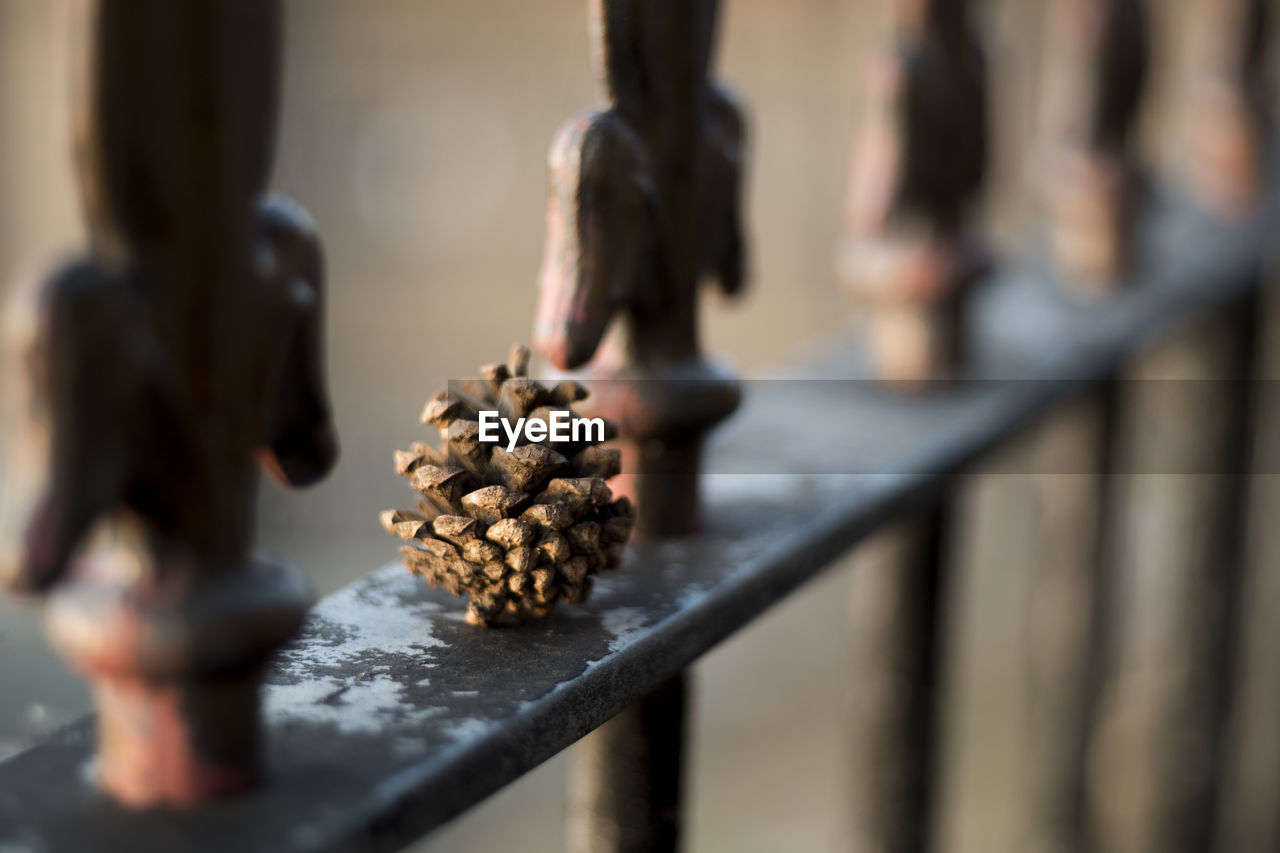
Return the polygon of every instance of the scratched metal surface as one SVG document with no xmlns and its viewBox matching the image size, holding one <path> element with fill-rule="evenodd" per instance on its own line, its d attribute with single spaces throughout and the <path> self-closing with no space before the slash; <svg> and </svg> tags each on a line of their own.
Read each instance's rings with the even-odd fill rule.
<svg viewBox="0 0 1280 853">
<path fill-rule="evenodd" d="M 975 381 L 904 399 L 862 383 L 760 383 L 740 414 L 716 434 L 711 444 L 705 532 L 692 539 L 633 548 L 623 569 L 604 575 L 587 606 L 558 608 L 547 623 L 494 630 L 467 626 L 460 602 L 429 589 L 392 564 L 320 602 L 300 639 L 283 653 L 268 678 L 265 702 L 269 724 L 271 783 L 252 795 L 183 815 L 123 815 L 94 792 L 90 780 L 91 727 L 87 720 L 0 764 L 0 851 L 307 851 L 396 849 L 474 804 L 568 745 L 757 616 L 880 525 L 941 491 L 966 465 L 1085 382 L 1103 380 L 1143 341 L 1205 309 L 1245 297 L 1256 285 L 1265 223 L 1277 221 L 1273 210 L 1248 229 L 1226 229 L 1164 200 L 1144 235 L 1151 261 L 1137 286 L 1105 304 L 1078 305 L 1063 297 L 1048 276 L 1024 270 L 999 275 L 973 307 L 984 342 Z M 828 340 L 784 376 L 859 378 L 861 358 L 848 340 Z"/>
</svg>

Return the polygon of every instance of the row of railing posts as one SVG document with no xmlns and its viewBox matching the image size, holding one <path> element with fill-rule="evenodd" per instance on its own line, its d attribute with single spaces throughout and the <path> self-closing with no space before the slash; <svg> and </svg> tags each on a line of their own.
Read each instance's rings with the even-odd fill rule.
<svg viewBox="0 0 1280 853">
<path fill-rule="evenodd" d="M 229 594 L 211 627 L 251 626 L 262 648 L 213 647 L 194 634 L 182 648 L 138 647 L 136 627 L 160 631 L 212 583 L 224 594 L 257 572 L 246 556 L 256 457 L 292 483 L 313 479 L 333 461 L 318 358 L 319 253 L 313 234 L 294 207 L 263 200 L 276 106 L 278 3 L 193 1 L 184 5 L 98 0 L 83 5 L 82 175 L 94 236 L 93 261 L 53 289 L 72 314 L 89 293 L 94 316 L 51 315 L 61 337 L 48 352 L 57 477 L 33 532 L 21 585 L 40 590 L 67 571 L 70 548 L 94 519 L 113 518 L 150 572 L 80 577 L 113 602 L 104 617 L 62 587 L 55 624 L 98 685 L 106 785 L 120 798 L 140 804 L 192 802 L 247 785 L 257 768 L 257 740 L 224 738 L 228 725 L 254 732 L 253 690 L 264 655 L 294 627 L 302 609 L 285 578 Z M 1251 399 L 1250 371 L 1256 305 L 1204 320 L 1145 353 L 1125 375 L 1051 416 L 1041 465 L 1073 474 L 1036 479 L 1040 548 L 1030 641 L 1036 730 L 1026 850 L 1192 851 L 1209 849 L 1218 825 L 1241 593 Z M 699 350 L 699 285 L 709 277 L 733 295 L 746 277 L 740 216 L 746 127 L 740 106 L 713 81 L 717 0 L 592 0 L 592 34 L 605 105 L 567 124 L 552 148 L 552 188 L 535 341 L 552 364 L 601 379 L 598 410 L 618 421 L 641 538 L 694 533 L 702 439 L 738 405 L 739 385 Z M 988 173 L 990 69 L 972 4 L 959 0 L 894 0 L 892 43 L 872 74 L 869 120 L 858 140 L 840 272 L 869 319 L 868 353 L 877 376 L 905 394 L 925 394 L 972 368 L 966 306 L 993 263 L 978 212 Z M 853 838 L 857 850 L 916 853 L 933 847 L 957 507 L 952 494 L 894 527 L 886 558 L 855 579 L 856 709 L 850 722 Z M 1050 9 L 1065 67 L 1061 171 L 1051 174 L 1048 214 L 1058 266 L 1083 295 L 1103 300 L 1143 265 L 1136 229 L 1152 183 L 1136 139 L 1151 69 L 1154 8 L 1142 0 L 1055 0 Z M 680 846 L 690 680 L 681 674 L 589 735 L 579 747 L 567 835 L 575 852 L 671 850 Z M 1215 119 L 1196 136 L 1200 200 L 1221 215 L 1248 218 L 1261 192 L 1270 107 L 1264 77 L 1267 8 L 1263 0 L 1200 1 L 1206 108 Z M 97 375 L 112 397 L 86 395 L 75 371 L 107 352 L 138 361 L 119 377 Z M 158 441 L 184 463 L 179 474 L 147 462 Z M 159 754 L 179 743 L 180 767 Z M 247 329 L 245 315 L 273 320 Z"/>
</svg>

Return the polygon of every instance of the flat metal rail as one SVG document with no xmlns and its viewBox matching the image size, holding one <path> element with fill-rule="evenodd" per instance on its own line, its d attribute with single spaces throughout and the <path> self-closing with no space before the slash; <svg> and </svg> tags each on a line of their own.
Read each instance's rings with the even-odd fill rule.
<svg viewBox="0 0 1280 853">
<path fill-rule="evenodd" d="M 588 605 L 560 609 L 545 623 L 490 631 L 465 625 L 460 602 L 431 590 L 396 564 L 379 570 L 319 603 L 300 637 L 282 653 L 268 674 L 266 693 L 270 782 L 251 794 L 184 814 L 129 815 L 110 803 L 90 783 L 93 730 L 89 718 L 0 764 L 0 849 L 51 852 L 84 850 L 85 838 L 109 849 L 296 852 L 396 849 L 477 804 L 668 680 L 880 527 L 932 505 L 973 462 L 1083 388 L 1113 378 L 1137 349 L 1193 318 L 1244 302 L 1256 292 L 1266 258 L 1266 235 L 1280 219 L 1274 202 L 1246 226 L 1227 227 L 1168 197 L 1154 202 L 1140 234 L 1142 270 L 1113 300 L 1075 304 L 1047 274 L 1011 264 L 986 286 L 969 319 L 982 346 L 970 378 L 925 395 L 896 396 L 867 381 L 853 334 L 823 341 L 787 376 L 851 381 L 757 382 L 739 415 L 714 434 L 708 446 L 705 531 L 692 538 L 639 545 L 619 572 L 603 577 Z"/>
</svg>

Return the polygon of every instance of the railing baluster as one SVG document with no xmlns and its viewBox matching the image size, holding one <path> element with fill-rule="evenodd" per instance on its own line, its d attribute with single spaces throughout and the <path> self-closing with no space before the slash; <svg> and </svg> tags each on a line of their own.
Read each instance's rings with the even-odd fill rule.
<svg viewBox="0 0 1280 853">
<path fill-rule="evenodd" d="M 1189 130 L 1190 171 L 1197 194 L 1219 214 L 1240 220 L 1254 211 L 1262 188 L 1272 119 L 1271 98 L 1273 91 L 1265 68 L 1271 36 L 1272 9 L 1269 0 L 1197 0 L 1190 6 L 1192 39 L 1191 96 L 1186 99 Z"/>
<path fill-rule="evenodd" d="M 1022 766 L 1027 793 L 1026 809 L 1020 829 L 1019 849 L 1066 852 L 1087 849 L 1084 815 L 1084 774 L 1090 722 L 1096 698 L 1104 621 L 1103 528 L 1111 510 L 1107 499 L 1116 391 L 1114 384 L 1089 392 L 1054 412 L 1039 430 L 1032 454 L 1032 496 L 1036 503 L 1033 531 L 1035 563 L 1018 567 L 1032 576 L 1026 608 L 1026 660 L 1029 682 L 1030 739 Z M 992 530 L 989 535 L 1000 537 L 1004 531 Z"/>
<path fill-rule="evenodd" d="M 1235 627 L 1242 574 L 1247 449 L 1251 420 L 1254 301 L 1181 331 L 1140 358 L 1121 381 L 1112 501 L 1116 510 L 1108 520 L 1108 644 L 1087 782 L 1091 832 L 1100 850 L 1172 853 L 1210 849 L 1217 830 L 1224 736 L 1235 655 Z M 1198 89 L 1188 103 L 1194 114 L 1189 133 L 1192 174 L 1201 197 L 1220 214 L 1240 219 L 1252 212 L 1263 185 L 1261 163 L 1267 111 L 1260 68 L 1266 41 L 1267 4 L 1250 0 L 1196 3 L 1192 8 L 1192 75 Z"/>
<path fill-rule="evenodd" d="M 1051 60 L 1048 68 L 1051 126 L 1048 130 L 1055 148 L 1048 186 L 1054 254 L 1071 285 L 1094 291 L 1113 286 L 1131 270 L 1132 232 L 1141 198 L 1142 168 L 1136 142 L 1150 64 L 1149 27 L 1145 0 L 1056 0 L 1049 15 Z"/>
<path fill-rule="evenodd" d="M 987 252 L 973 225 L 974 208 L 987 174 L 988 126 L 985 58 L 969 18 L 969 3 L 956 0 L 895 0 L 895 52 L 885 57 L 873 76 L 872 111 L 855 147 L 846 230 L 839 267 L 846 284 L 867 309 L 872 367 L 879 378 L 913 387 L 964 374 L 972 358 L 965 314 L 969 293 L 988 268 Z M 890 532 L 885 558 L 860 568 L 854 587 L 858 704 L 851 730 L 855 849 L 873 851 L 921 851 L 929 849 L 935 809 L 937 734 L 943 662 L 940 646 L 945 627 L 954 510 L 950 498 Z"/>
<path fill-rule="evenodd" d="M 882 57 L 872 76 L 869 114 L 855 145 L 845 231 L 840 257 L 840 274 L 856 299 L 866 307 L 870 336 L 870 353 L 876 375 L 891 382 L 922 383 L 954 372 L 968 360 L 963 308 L 972 287 L 989 266 L 985 247 L 974 231 L 973 214 L 987 174 L 988 116 L 984 55 L 970 24 L 968 0 L 894 0 L 896 52 Z"/>
<path fill-rule="evenodd" d="M 1247 457 L 1250 346 L 1254 306 L 1252 302 L 1202 321 L 1142 355 L 1124 379 L 1118 435 L 1115 526 L 1110 536 L 1110 644 L 1089 769 L 1089 804 L 1099 850 L 1129 853 L 1173 853 L 1207 850 L 1211 844 L 1221 757 L 1221 734 L 1230 682 L 1232 635 L 1240 574 L 1244 467 Z"/>
<path fill-rule="evenodd" d="M 1040 509 L 1035 534 L 1041 548 L 1029 605 L 1027 662 L 1031 680 L 1030 750 L 1023 764 L 1029 794 L 1021 842 L 1029 849 L 1070 851 L 1086 847 L 1088 835 L 1084 812 L 1085 754 L 1097 692 L 1106 585 L 1099 565 L 1111 510 L 1107 499 L 1118 388 L 1107 388 L 1053 414 L 1042 431 L 1033 480 Z M 1135 238 L 1146 178 L 1137 136 L 1147 91 L 1150 60 L 1150 23 L 1145 0 L 1055 0 L 1048 16 L 1046 87 L 1048 159 L 1047 192 L 1054 259 L 1066 288 L 1091 297 L 1130 279 L 1139 266 Z"/>
<path fill-rule="evenodd" d="M 570 851 L 656 850 L 667 851 L 678 849 L 681 840 L 684 755 L 688 706 L 689 679 L 683 675 L 670 680 L 647 697 L 640 700 L 581 741 L 570 784 L 567 846 Z"/>
<path fill-rule="evenodd" d="M 336 447 L 322 385 L 320 254 L 313 227 L 295 205 L 262 197 L 270 166 L 279 82 L 281 7 L 270 0 L 97 0 L 78 4 L 77 154 L 94 251 L 47 284 L 38 353 L 39 371 L 52 417 L 53 457 L 49 489 L 37 507 L 14 585 L 25 591 L 52 591 L 47 617 L 53 641 L 92 680 L 99 710 L 99 781 L 118 799 L 132 806 L 187 805 L 247 786 L 259 773 L 258 683 L 266 660 L 296 629 L 309 602 L 305 583 L 297 571 L 256 563 L 249 557 L 258 458 L 295 485 L 320 478 L 334 462 Z"/>
<path fill-rule="evenodd" d="M 1248 485 L 1248 505 L 1243 515 L 1248 528 L 1244 578 L 1241 587 L 1238 627 L 1233 627 L 1238 645 L 1235 685 L 1227 731 L 1215 850 L 1224 853 L 1270 853 L 1280 848 L 1280 814 L 1275 807 L 1275 792 L 1280 790 L 1280 731 L 1274 723 L 1280 716 L 1280 685 L 1274 677 L 1276 649 L 1280 649 L 1280 622 L 1274 617 L 1280 605 L 1280 533 L 1274 521 L 1280 517 L 1280 431 L 1280 273 L 1273 259 L 1267 266 L 1258 319 L 1257 362 L 1253 377 L 1257 396 L 1253 413 L 1253 457 Z"/>
<path fill-rule="evenodd" d="M 637 500 L 637 538 L 679 536 L 698 527 L 700 458 L 704 433 L 737 408 L 738 382 L 703 358 L 698 343 L 698 286 L 704 277 L 714 277 L 726 293 L 737 293 L 743 282 L 743 241 L 739 216 L 744 120 L 732 97 L 709 80 L 719 0 L 591 0 L 595 53 L 609 106 L 570 123 L 559 135 L 551 155 L 552 185 L 536 338 L 539 348 L 559 368 L 581 367 L 600 351 L 592 406 L 618 423 L 623 441 L 623 473 L 613 482 Z M 687 684 L 682 674 L 587 737 L 581 747 L 568 835 L 573 849 L 584 851 L 672 850 L 678 845 Z M 619 336 L 601 345 L 616 317 Z"/>
<path fill-rule="evenodd" d="M 936 806 L 936 769 L 943 660 L 939 650 L 945 631 L 946 574 L 951 562 L 953 506 L 941 505 L 888 531 L 870 560 L 858 566 L 852 589 L 854 708 L 850 729 L 852 815 L 852 849 L 860 851 L 924 851 L 930 849 Z"/>
</svg>

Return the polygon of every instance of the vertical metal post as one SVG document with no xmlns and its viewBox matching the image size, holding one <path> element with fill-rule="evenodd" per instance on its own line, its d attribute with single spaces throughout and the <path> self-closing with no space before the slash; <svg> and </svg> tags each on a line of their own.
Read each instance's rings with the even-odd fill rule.
<svg viewBox="0 0 1280 853">
<path fill-rule="evenodd" d="M 1145 0 L 1054 0 L 1048 20 L 1052 31 L 1047 76 L 1049 178 L 1047 189 L 1055 259 L 1072 285 L 1086 292 L 1103 291 L 1121 281 L 1131 266 L 1131 232 L 1141 198 L 1143 177 L 1136 139 L 1150 63 L 1150 31 Z"/>
<path fill-rule="evenodd" d="M 965 310 L 969 294 L 988 267 L 987 252 L 974 224 L 974 208 L 987 174 L 988 132 L 986 62 L 969 16 L 969 3 L 944 0 L 900 0 L 895 4 L 897 44 L 873 76 L 872 111 L 855 145 L 847 225 L 839 257 L 844 282 L 867 309 L 871 360 L 878 378 L 925 391 L 936 381 L 963 376 L 971 363 Z M 887 558 L 861 568 L 855 586 L 857 708 L 851 731 L 854 790 L 853 827 L 856 850 L 913 853 L 929 849 L 934 815 L 938 716 L 954 508 L 949 498 L 891 532 Z"/>
<path fill-rule="evenodd" d="M 1030 683 L 1030 741 L 1025 759 L 1026 805 L 1020 828 L 1020 849 L 1064 853 L 1087 849 L 1083 810 L 1085 753 L 1097 689 L 1103 630 L 1103 528 L 1110 511 L 1107 498 L 1114 419 L 1115 385 L 1109 384 L 1104 391 L 1091 392 L 1053 413 L 1039 430 L 1033 451 L 1031 483 L 1037 510 L 1034 532 L 1037 548 L 1035 563 L 1024 568 L 1034 575 L 1026 610 L 1027 641 L 1025 655 Z"/>
<path fill-rule="evenodd" d="M 1248 528 L 1244 578 L 1241 587 L 1237 640 L 1237 676 L 1225 738 L 1224 768 L 1215 849 L 1224 853 L 1269 853 L 1280 848 L 1280 812 L 1276 809 L 1275 792 L 1280 790 L 1280 731 L 1274 723 L 1280 716 L 1280 684 L 1274 676 L 1276 648 L 1280 648 L 1280 622 L 1275 617 L 1280 608 L 1280 532 L 1274 521 L 1280 517 L 1280 411 L 1280 281 L 1273 258 L 1269 261 L 1258 325 L 1252 456 L 1244 521 Z"/>
<path fill-rule="evenodd" d="M 638 851 L 678 849 L 681 834 L 685 727 L 689 711 L 686 676 L 674 678 L 581 741 L 570 791 L 570 820 L 566 831 L 569 851 Z"/>
<path fill-rule="evenodd" d="M 1273 87 L 1266 67 L 1273 19 L 1271 0 L 1196 0 L 1188 7 L 1191 35 L 1189 70 L 1190 91 L 1185 99 L 1190 173 L 1194 190 L 1204 203 L 1219 215 L 1239 220 L 1254 213 L 1264 185 L 1273 117 Z"/>
<path fill-rule="evenodd" d="M 1098 684 L 1104 620 L 1103 542 L 1110 512 L 1107 486 L 1111 463 L 1117 389 L 1110 388 L 1053 414 L 1041 432 L 1033 481 L 1040 510 L 1040 551 L 1029 608 L 1027 657 L 1031 682 L 1031 747 L 1023 766 L 1029 784 L 1021 837 L 1027 849 L 1072 852 L 1088 845 L 1084 813 L 1084 761 Z M 1146 180 L 1136 136 L 1148 85 L 1151 56 L 1149 17 L 1145 0 L 1055 0 L 1049 11 L 1045 86 L 1046 185 L 1054 258 L 1066 286 L 1082 297 L 1095 297 L 1123 283 L 1136 265 L 1134 234 Z"/>
<path fill-rule="evenodd" d="M 307 216 L 290 203 L 264 197 L 273 149 L 282 23 L 281 4 L 267 0 L 86 0 L 76 6 L 78 162 L 93 251 L 46 283 L 35 355 L 36 373 L 52 421 L 49 487 L 36 507 L 12 585 L 23 592 L 49 593 L 47 619 L 52 642 L 92 681 L 99 712 L 98 776 L 108 793 L 129 806 L 186 806 L 249 786 L 261 770 L 257 688 L 266 659 L 298 626 L 309 600 L 306 584 L 295 570 L 255 563 L 249 555 L 258 461 L 294 485 L 314 481 L 332 466 L 337 448 L 323 387 L 321 263 L 317 238 Z"/>
<path fill-rule="evenodd" d="M 1255 300 L 1187 329 L 1143 356 L 1121 384 L 1114 492 L 1116 512 L 1108 539 L 1108 561 L 1112 584 L 1109 645 L 1088 770 L 1088 805 L 1095 845 L 1099 850 L 1172 853 L 1210 849 L 1217 831 L 1224 766 L 1224 733 L 1234 674 L 1242 576 L 1246 480 L 1252 424 Z M 1262 183 L 1262 152 L 1269 120 L 1263 66 L 1270 12 L 1266 0 L 1232 0 L 1192 4 L 1193 121 L 1188 134 L 1193 179 L 1204 204 L 1220 215 L 1243 219 L 1255 209 Z"/>
<path fill-rule="evenodd" d="M 595 54 L 608 105 L 568 123 L 553 144 L 547 242 L 535 330 L 536 346 L 560 369 L 575 369 L 592 361 L 592 408 L 616 421 L 622 437 L 623 472 L 612 485 L 636 500 L 636 537 L 656 538 L 688 534 L 698 527 L 698 482 L 703 435 L 738 406 L 740 391 L 736 379 L 703 358 L 698 341 L 698 284 L 710 276 L 730 295 L 739 291 L 745 277 L 740 209 L 745 122 L 737 102 L 709 78 L 719 6 L 718 0 L 592 0 L 590 4 Z M 568 835 L 578 851 L 672 850 L 680 836 L 680 786 L 687 687 L 681 675 L 583 740 Z"/>
<path fill-rule="evenodd" d="M 847 288 L 865 309 L 869 330 L 869 351 L 876 376 L 887 381 L 916 386 L 960 374 L 969 356 L 964 317 L 968 294 L 989 266 L 987 250 L 972 221 L 988 170 L 989 133 L 985 55 L 970 21 L 968 0 L 896 0 L 896 49 L 882 58 L 871 77 L 870 110 L 855 141 L 846 224 L 839 255 L 839 271 Z"/>
<path fill-rule="evenodd" d="M 1141 356 L 1124 381 L 1118 436 L 1115 524 L 1109 548 L 1113 579 L 1110 647 L 1096 726 L 1090 750 L 1089 803 L 1098 849 L 1120 853 L 1174 853 L 1210 849 L 1221 766 L 1221 732 L 1230 688 L 1241 554 L 1243 465 L 1247 461 L 1250 358 L 1253 304 L 1201 322 Z"/>
<path fill-rule="evenodd" d="M 852 849 L 874 853 L 929 850 L 937 799 L 935 760 L 937 753 L 943 660 L 941 645 L 945 632 L 946 574 L 950 563 L 952 506 L 940 505 L 916 518 L 887 531 L 875 559 L 859 566 L 853 583 L 854 709 L 850 732 L 852 775 Z"/>
</svg>

